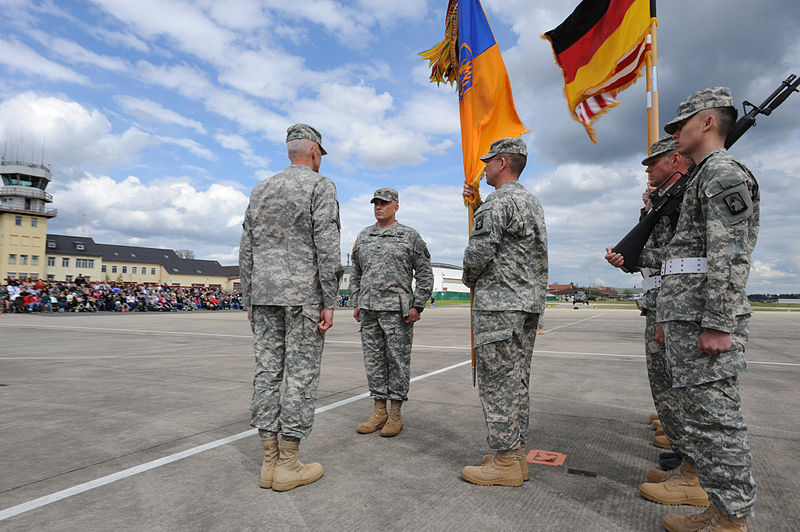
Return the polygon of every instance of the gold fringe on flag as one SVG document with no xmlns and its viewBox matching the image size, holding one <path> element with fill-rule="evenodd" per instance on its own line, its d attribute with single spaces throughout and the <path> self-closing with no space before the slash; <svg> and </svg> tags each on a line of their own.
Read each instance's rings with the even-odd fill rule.
<svg viewBox="0 0 800 532">
<path fill-rule="evenodd" d="M 457 83 L 458 79 L 459 58 L 457 49 L 458 41 L 458 0 L 449 0 L 445 23 L 445 38 L 434 47 L 419 54 L 428 61 L 431 68 L 430 81 L 438 84 L 445 83 Z"/>
</svg>

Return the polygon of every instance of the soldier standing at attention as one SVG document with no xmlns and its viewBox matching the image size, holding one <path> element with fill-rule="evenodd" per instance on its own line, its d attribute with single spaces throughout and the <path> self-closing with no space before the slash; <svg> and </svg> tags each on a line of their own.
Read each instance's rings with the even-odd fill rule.
<svg viewBox="0 0 800 532">
<path fill-rule="evenodd" d="M 475 212 L 474 224 L 463 259 L 463 282 L 474 289 L 473 324 L 478 388 L 488 431 L 488 444 L 497 454 L 485 456 L 481 466 L 464 466 L 461 474 L 466 481 L 481 485 L 519 486 L 529 478 L 525 450 L 529 420 L 529 385 L 531 362 L 539 317 L 544 310 L 548 272 L 547 238 L 543 210 L 538 200 L 517 181 L 527 161 L 527 148 L 521 137 L 498 139 L 481 158 L 485 163 L 486 182 L 495 189 Z M 472 187 L 464 186 L 464 196 L 472 196 Z"/>
<path fill-rule="evenodd" d="M 680 406 L 677 395 L 677 389 L 672 387 L 673 380 L 664 345 L 662 328 L 658 326 L 657 313 L 657 298 L 661 281 L 661 268 L 664 250 L 674 234 L 674 222 L 671 216 L 662 216 L 656 224 L 641 254 L 637 265 L 643 276 L 643 297 L 636 302 L 646 319 L 645 334 L 645 347 L 648 375 L 652 395 L 662 430 L 653 439 L 654 446 L 673 450 L 682 460 L 686 453 L 683 447 L 683 428 L 680 417 Z M 694 466 L 688 461 L 679 467 L 669 471 L 652 468 L 647 473 L 647 483 L 642 486 L 640 492 L 644 497 L 656 502 L 673 505 L 684 504 L 703 506 L 709 505 L 708 496 L 699 484 Z M 651 155 L 643 160 L 648 178 L 648 190 L 642 195 L 646 206 L 642 210 L 642 218 L 650 209 L 649 193 L 665 183 L 660 191 L 664 192 L 681 176 L 675 172 L 686 173 L 692 159 L 676 151 L 674 140 L 670 135 L 654 143 L 651 147 Z M 609 247 L 604 258 L 615 267 L 623 267 L 624 257 Z M 670 489 L 659 483 L 670 481 Z M 664 493 L 668 493 L 672 496 L 665 500 Z"/>
<path fill-rule="evenodd" d="M 321 136 L 312 126 L 297 124 L 288 128 L 286 140 L 288 156 L 292 164 L 281 172 L 259 183 L 252 192 L 244 220 L 240 248 L 240 265 L 243 302 L 254 334 L 255 370 L 251 425 L 258 429 L 264 451 L 264 458 L 260 475 L 260 487 L 283 491 L 317 481 L 324 474 L 320 464 L 304 464 L 297 459 L 300 440 L 307 438 L 312 428 L 325 332 L 331 327 L 341 273 L 339 208 L 335 186 L 329 179 L 317 173 L 325 151 L 321 145 Z M 286 384 L 282 398 L 280 389 L 285 375 Z"/>
<path fill-rule="evenodd" d="M 678 106 L 678 116 L 665 126 L 665 131 L 673 136 L 677 150 L 695 161 L 698 166 L 686 191 L 674 235 L 665 250 L 657 313 L 665 334 L 667 355 L 679 403 L 687 462 L 696 467 L 699 484 L 707 491 L 711 506 L 702 514 L 686 517 L 668 513 L 663 523 L 669 531 L 686 530 L 707 526 L 704 530 L 746 530 L 745 518 L 753 514 L 756 492 L 752 471 L 751 447 L 740 408 L 738 375 L 747 369 L 744 356 L 751 310 L 745 290 L 759 227 L 759 189 L 755 177 L 745 165 L 728 154 L 724 147 L 726 136 L 736 122 L 737 115 L 729 88 L 714 87 L 693 93 Z M 671 499 L 673 489 L 682 489 L 667 482 L 648 486 L 651 498 Z"/>
<path fill-rule="evenodd" d="M 361 324 L 361 338 L 368 385 L 374 401 L 374 409 L 368 420 L 357 427 L 357 432 L 365 434 L 381 429 L 381 436 L 390 437 L 397 435 L 402 429 L 401 406 L 407 399 L 410 381 L 410 364 L 414 323 L 418 320 L 432 291 L 433 277 L 430 255 L 425 242 L 414 229 L 396 222 L 399 194 L 391 188 L 376 189 L 372 201 L 376 223 L 362 230 L 358 236 L 352 252 L 353 267 L 350 281 L 351 299 L 354 309 L 353 317 Z M 387 414 L 386 399 L 392 400 Z M 412 293 L 412 278 L 417 283 Z"/>
</svg>

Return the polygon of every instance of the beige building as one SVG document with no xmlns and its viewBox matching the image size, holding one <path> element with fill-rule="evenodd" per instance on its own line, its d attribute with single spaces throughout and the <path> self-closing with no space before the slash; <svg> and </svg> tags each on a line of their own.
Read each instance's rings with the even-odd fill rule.
<svg viewBox="0 0 800 532">
<path fill-rule="evenodd" d="M 44 279 L 47 264 L 44 258 L 45 240 L 48 219 L 56 216 L 57 211 L 46 206 L 52 202 L 52 196 L 45 190 L 51 179 L 49 170 L 45 166 L 1 160 L 0 165 L 0 175 L 2 182 L 0 189 L 0 279 L 17 278 Z"/>
<path fill-rule="evenodd" d="M 179 257 L 174 250 L 168 249 L 95 243 L 92 238 L 47 234 L 47 279 L 59 281 L 74 281 L 80 273 L 87 281 L 106 281 L 177 286 L 217 287 L 229 290 L 229 274 L 217 261 L 186 259 Z"/>
</svg>

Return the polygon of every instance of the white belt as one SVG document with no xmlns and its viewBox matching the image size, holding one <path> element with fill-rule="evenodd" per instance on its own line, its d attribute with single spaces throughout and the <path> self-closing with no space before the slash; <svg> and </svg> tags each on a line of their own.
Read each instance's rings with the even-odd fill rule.
<svg viewBox="0 0 800 532">
<path fill-rule="evenodd" d="M 645 292 L 661 287 L 661 275 L 656 275 L 658 276 L 653 276 L 644 278 L 642 285 L 643 292 Z"/>
<path fill-rule="evenodd" d="M 685 273 L 707 273 L 708 269 L 707 258 L 703 257 L 692 257 L 688 258 L 683 258 L 666 260 L 662 264 L 661 271 L 661 275 L 667 275 Z"/>
</svg>

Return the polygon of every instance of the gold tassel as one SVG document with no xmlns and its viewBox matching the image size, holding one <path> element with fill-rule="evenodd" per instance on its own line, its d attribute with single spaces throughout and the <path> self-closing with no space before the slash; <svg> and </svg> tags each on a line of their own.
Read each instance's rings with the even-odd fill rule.
<svg viewBox="0 0 800 532">
<path fill-rule="evenodd" d="M 445 39 L 432 48 L 420 53 L 423 59 L 428 61 L 431 68 L 430 81 L 438 84 L 445 83 L 453 84 L 458 82 L 458 51 L 457 47 L 458 39 L 458 0 L 450 0 L 447 11 L 446 20 Z"/>
</svg>

